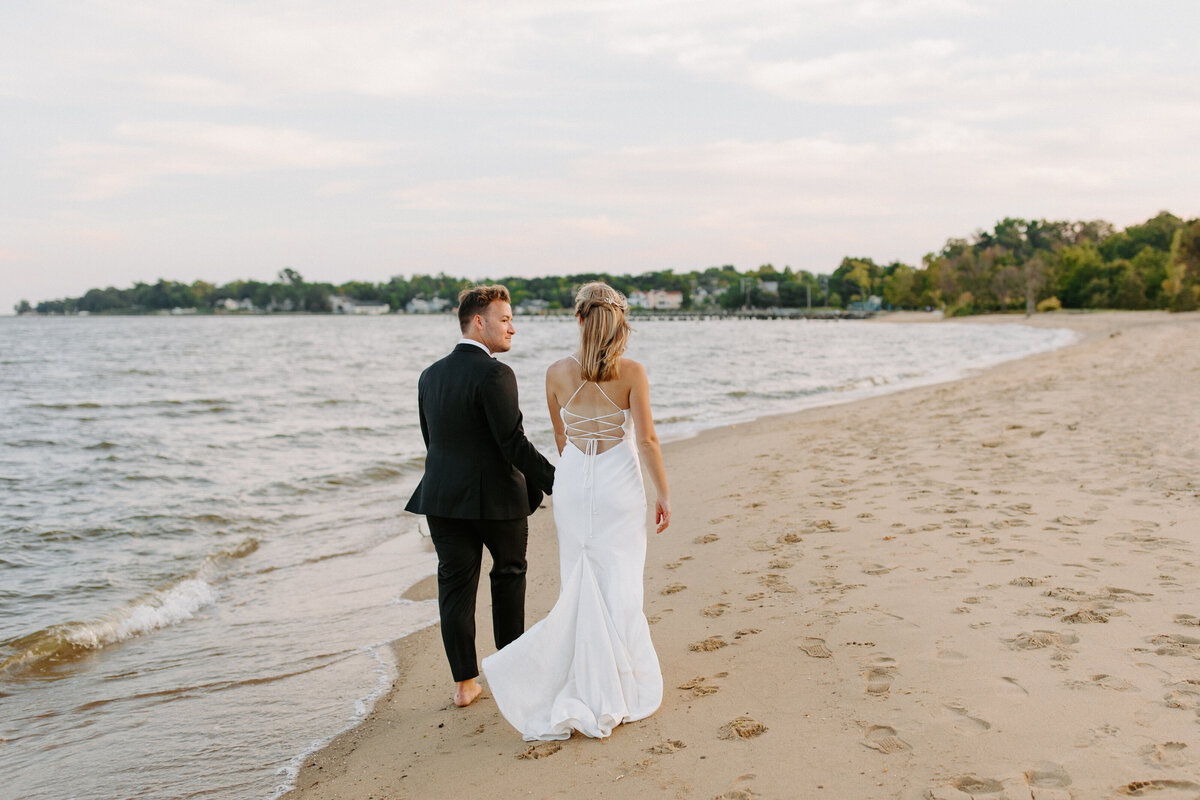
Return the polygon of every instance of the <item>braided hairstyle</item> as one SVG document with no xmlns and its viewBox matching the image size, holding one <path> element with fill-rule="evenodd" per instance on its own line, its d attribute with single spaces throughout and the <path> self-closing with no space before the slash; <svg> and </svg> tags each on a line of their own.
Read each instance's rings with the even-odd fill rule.
<svg viewBox="0 0 1200 800">
<path fill-rule="evenodd" d="M 628 308 L 627 300 L 621 293 L 602 282 L 593 282 L 582 285 L 576 294 L 575 313 L 581 322 L 581 346 L 582 376 L 585 380 L 599 382 L 614 380 L 619 377 L 619 360 L 625 351 L 631 331 L 626 315 Z"/>
</svg>

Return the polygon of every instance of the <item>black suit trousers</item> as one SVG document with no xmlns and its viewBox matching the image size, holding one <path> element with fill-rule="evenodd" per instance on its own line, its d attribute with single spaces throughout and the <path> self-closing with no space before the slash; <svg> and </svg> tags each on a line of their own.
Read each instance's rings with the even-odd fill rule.
<svg viewBox="0 0 1200 800">
<path fill-rule="evenodd" d="M 496 648 L 500 649 L 523 634 L 526 583 L 528 520 L 524 517 L 511 520 L 479 520 L 457 519 L 428 515 L 427 519 L 439 562 L 438 571 L 439 607 L 444 645 L 455 682 L 476 678 L 479 673 L 475 643 L 475 610 L 483 547 L 487 547 L 494 563 L 490 573 L 493 632 Z"/>
</svg>

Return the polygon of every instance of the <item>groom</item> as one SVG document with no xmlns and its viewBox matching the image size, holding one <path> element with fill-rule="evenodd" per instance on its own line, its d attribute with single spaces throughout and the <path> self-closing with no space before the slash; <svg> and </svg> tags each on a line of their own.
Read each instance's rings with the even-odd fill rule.
<svg viewBox="0 0 1200 800">
<path fill-rule="evenodd" d="M 452 352 L 423 371 L 418 384 L 420 424 L 427 451 L 424 475 L 405 509 L 426 516 L 438 559 L 439 606 L 443 641 L 457 687 L 453 702 L 459 707 L 470 705 L 481 693 L 475 646 L 475 607 L 483 546 L 492 556 L 491 584 L 493 631 L 496 647 L 501 648 L 524 633 L 527 518 L 553 486 L 554 468 L 524 436 L 515 376 L 510 367 L 494 359 L 492 354 L 509 351 L 514 332 L 509 293 L 503 285 L 478 286 L 460 293 L 458 313 L 462 337 Z"/>
</svg>

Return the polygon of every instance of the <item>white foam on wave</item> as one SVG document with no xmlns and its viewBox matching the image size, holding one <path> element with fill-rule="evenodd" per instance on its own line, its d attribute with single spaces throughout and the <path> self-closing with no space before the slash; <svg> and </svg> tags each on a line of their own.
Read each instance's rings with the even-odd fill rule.
<svg viewBox="0 0 1200 800">
<path fill-rule="evenodd" d="M 23 670 L 44 660 L 68 657 L 71 650 L 96 650 L 154 630 L 170 626 L 193 617 L 202 608 L 217 602 L 217 593 L 207 582 L 198 578 L 190 578 L 142 596 L 128 605 L 94 619 L 51 626 L 20 641 L 18 651 L 0 664 L 0 673 Z"/>
<path fill-rule="evenodd" d="M 84 622 L 69 624 L 62 638 L 77 647 L 96 649 L 123 641 L 138 635 L 169 626 L 191 618 L 202 608 L 216 602 L 217 594 L 209 584 L 199 578 L 191 578 L 143 596 L 132 604 L 100 618 Z"/>
</svg>

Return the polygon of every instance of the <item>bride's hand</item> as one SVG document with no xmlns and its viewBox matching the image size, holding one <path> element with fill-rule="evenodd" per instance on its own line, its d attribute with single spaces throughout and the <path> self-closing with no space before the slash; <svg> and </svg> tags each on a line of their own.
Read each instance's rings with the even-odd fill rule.
<svg viewBox="0 0 1200 800">
<path fill-rule="evenodd" d="M 670 501 L 666 498 L 659 496 L 656 501 L 655 521 L 657 524 L 657 534 L 662 532 L 670 525 L 671 514 Z"/>
</svg>

